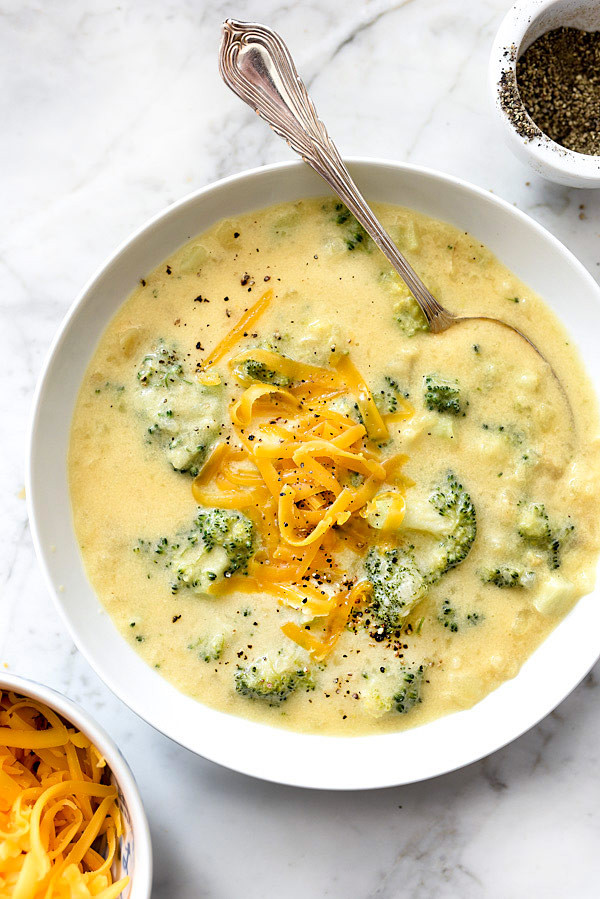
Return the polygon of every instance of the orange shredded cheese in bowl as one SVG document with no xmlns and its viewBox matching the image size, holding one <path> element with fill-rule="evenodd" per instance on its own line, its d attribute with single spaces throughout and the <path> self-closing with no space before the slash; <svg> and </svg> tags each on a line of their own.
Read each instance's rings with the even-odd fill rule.
<svg viewBox="0 0 600 899">
<path fill-rule="evenodd" d="M 397 412 L 381 415 L 370 389 L 348 353 L 333 360 L 331 365 L 321 366 L 300 362 L 266 348 L 256 347 L 234 352 L 250 326 L 263 314 L 275 298 L 270 289 L 246 312 L 214 349 L 202 368 L 201 377 L 221 379 L 212 366 L 225 358 L 243 392 L 229 407 L 230 422 L 238 442 L 218 442 L 192 485 L 192 494 L 198 505 L 240 509 L 253 520 L 261 537 L 261 547 L 249 562 L 247 574 L 230 577 L 226 587 L 217 585 L 210 591 L 217 595 L 231 589 L 274 596 L 278 603 L 319 620 L 317 633 L 290 620 L 280 628 L 285 635 L 320 662 L 334 648 L 355 606 L 371 595 L 369 582 L 346 578 L 334 559 L 338 548 L 363 555 L 365 546 L 380 539 L 365 522 L 375 497 L 387 499 L 387 511 L 382 532 L 400 527 L 405 511 L 405 491 L 413 482 L 399 471 L 409 457 L 398 453 L 383 459 L 379 448 L 390 439 L 389 424 L 409 419 L 415 411 L 407 401 L 402 401 Z M 280 377 L 286 388 L 254 378 L 243 365 L 252 360 Z M 345 396 L 355 405 L 360 421 L 335 409 L 333 401 Z M 313 577 L 319 588 L 307 583 Z"/>
<path fill-rule="evenodd" d="M 42 702 L 9 691 L 0 691 L 0 899 L 117 899 L 129 882 L 129 876 L 114 882 L 111 870 L 123 827 L 116 786 L 109 782 L 109 770 L 103 757 L 87 737 Z"/>
</svg>

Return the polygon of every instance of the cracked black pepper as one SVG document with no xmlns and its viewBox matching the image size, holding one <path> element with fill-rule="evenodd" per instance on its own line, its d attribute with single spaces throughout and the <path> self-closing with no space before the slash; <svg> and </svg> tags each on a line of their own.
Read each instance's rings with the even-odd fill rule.
<svg viewBox="0 0 600 899">
<path fill-rule="evenodd" d="M 574 28 L 561 27 L 548 32 L 537 39 L 518 60 L 516 70 L 518 91 L 524 106 L 533 122 L 551 139 L 566 148 L 587 155 L 600 155 L 600 32 L 589 32 Z"/>
</svg>

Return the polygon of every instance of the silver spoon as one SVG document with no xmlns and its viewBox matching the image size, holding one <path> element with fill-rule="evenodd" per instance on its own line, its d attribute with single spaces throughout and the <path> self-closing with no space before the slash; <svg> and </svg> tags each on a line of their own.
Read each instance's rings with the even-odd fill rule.
<svg viewBox="0 0 600 899">
<path fill-rule="evenodd" d="M 459 316 L 444 308 L 427 288 L 397 247 L 372 211 L 353 180 L 317 112 L 298 73 L 287 46 L 278 34 L 264 25 L 227 19 L 223 26 L 223 35 L 219 55 L 220 73 L 227 86 L 260 116 L 323 178 L 365 229 L 408 287 L 422 311 L 432 332 L 437 335 L 459 322 L 478 320 L 494 322 L 512 331 L 528 343 L 549 367 L 567 403 L 573 421 L 573 411 L 564 388 L 552 366 L 533 342 L 518 328 L 500 319 L 485 315 Z"/>
</svg>

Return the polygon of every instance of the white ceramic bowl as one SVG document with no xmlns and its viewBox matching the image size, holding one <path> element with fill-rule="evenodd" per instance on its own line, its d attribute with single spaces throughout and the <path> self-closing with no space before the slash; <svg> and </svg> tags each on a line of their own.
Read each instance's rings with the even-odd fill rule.
<svg viewBox="0 0 600 899">
<path fill-rule="evenodd" d="M 113 868 L 114 881 L 129 874 L 131 882 L 120 895 L 120 899 L 150 899 L 152 883 L 152 852 L 149 828 L 139 792 L 132 773 L 125 759 L 114 742 L 89 714 L 78 705 L 50 688 L 19 676 L 2 673 L 0 677 L 0 691 L 12 691 L 40 701 L 65 718 L 87 736 L 107 761 L 111 774 L 111 782 L 115 784 L 119 793 L 119 803 L 122 814 L 124 831 L 119 843 Z"/>
<path fill-rule="evenodd" d="M 515 154 L 539 175 L 555 182 L 573 187 L 588 188 L 600 188 L 600 156 L 591 156 L 568 150 L 550 139 L 538 129 L 539 135 L 530 140 L 518 133 L 502 105 L 501 99 L 502 93 L 500 86 L 505 79 L 516 81 L 516 61 L 536 39 L 546 32 L 562 26 L 578 28 L 589 31 L 600 30 L 600 0 L 519 0 L 508 12 L 495 37 L 490 57 L 489 74 L 489 84 L 493 105 L 506 140 Z M 531 124 L 533 123 L 522 106 L 523 112 Z"/>
<path fill-rule="evenodd" d="M 186 241 L 218 220 L 271 204 L 325 193 L 321 180 L 303 163 L 293 162 L 258 169 L 220 181 L 186 197 L 150 221 L 120 247 L 83 290 L 69 312 L 53 344 L 38 386 L 32 424 L 27 490 L 33 538 L 50 590 L 78 647 L 109 687 L 146 721 L 192 751 L 235 770 L 273 781 L 315 788 L 360 789 L 408 783 L 447 772 L 482 757 L 523 733 L 558 705 L 590 669 L 600 654 L 600 605 L 598 593 L 584 597 L 524 666 L 517 678 L 506 683 L 473 708 L 402 733 L 348 739 L 296 733 L 255 723 L 213 710 L 179 692 L 138 656 L 114 627 L 86 579 L 72 525 L 66 467 L 70 424 L 79 385 L 102 331 L 139 279 Z M 351 172 L 369 199 L 406 205 L 472 232 L 549 303 L 570 329 L 596 382 L 600 382 L 600 360 L 596 341 L 600 328 L 600 289 L 582 265 L 549 233 L 511 205 L 456 178 L 414 166 L 371 160 L 350 161 Z"/>
</svg>

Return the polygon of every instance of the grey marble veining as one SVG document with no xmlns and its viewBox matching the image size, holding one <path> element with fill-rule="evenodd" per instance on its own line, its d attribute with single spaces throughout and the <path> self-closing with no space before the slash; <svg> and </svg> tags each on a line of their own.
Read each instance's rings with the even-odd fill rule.
<svg viewBox="0 0 600 899">
<path fill-rule="evenodd" d="M 29 405 L 42 360 L 61 318 L 83 283 L 114 247 L 149 216 L 194 188 L 241 169 L 291 157 L 284 145 L 220 84 L 215 62 L 220 21 L 227 16 L 267 21 L 286 36 L 326 123 L 343 152 L 410 160 L 464 177 L 520 206 L 565 242 L 597 277 L 600 270 L 600 194 L 550 185 L 530 175 L 505 149 L 491 119 L 486 88 L 487 59 L 493 35 L 508 5 L 506 0 L 404 0 L 250 2 L 179 0 L 111 3 L 106 0 L 64 0 L 60 3 L 5 0 L 0 6 L 2 232 L 0 236 L 0 316 L 4 389 L 0 393 L 0 491 L 0 659 L 10 670 L 45 681 L 86 705 L 116 737 L 138 777 L 153 832 L 156 866 L 155 899 L 258 897 L 358 899 L 485 899 L 596 897 L 600 872 L 598 669 L 541 725 L 488 759 L 436 780 L 403 788 L 357 794 L 316 793 L 257 782 L 199 759 L 155 732 L 113 697 L 76 651 L 44 588 L 33 554 L 21 491 Z"/>
</svg>

